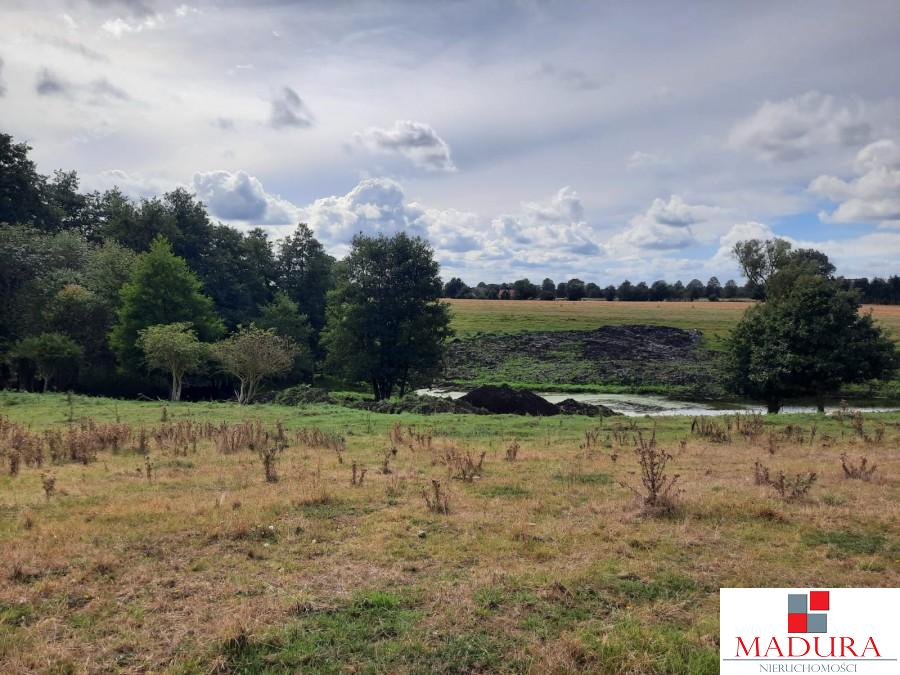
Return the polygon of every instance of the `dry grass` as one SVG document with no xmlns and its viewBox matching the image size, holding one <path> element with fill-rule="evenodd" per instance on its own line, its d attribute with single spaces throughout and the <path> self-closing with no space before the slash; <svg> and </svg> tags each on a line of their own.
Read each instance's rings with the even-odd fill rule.
<svg viewBox="0 0 900 675">
<path fill-rule="evenodd" d="M 281 432 L 273 422 L 222 423 L 197 407 L 197 419 L 185 419 L 187 406 L 169 409 L 166 422 L 122 422 L 116 446 L 104 424 L 84 422 L 85 437 L 71 441 L 97 450 L 86 464 L 66 451 L 49 461 L 49 437 L 65 446 L 68 424 L 14 431 L 6 420 L 6 441 L 24 433 L 43 439 L 44 466 L 21 459 L 17 476 L 0 476 L 0 672 L 254 672 L 255 663 L 279 664 L 291 648 L 305 656 L 277 672 L 373 668 L 394 672 L 421 670 L 568 672 L 716 672 L 717 589 L 722 586 L 897 586 L 900 582 L 900 464 L 897 416 L 863 420 L 861 433 L 850 420 L 821 422 L 815 435 L 807 417 L 784 423 L 732 421 L 727 440 L 690 433 L 690 420 L 661 420 L 658 431 L 669 465 L 649 478 L 678 474 L 679 509 L 667 518 L 656 518 L 622 482 L 637 485 L 642 469 L 633 449 L 653 431 L 648 419 L 598 433 L 591 420 L 508 420 L 496 434 L 471 419 L 453 435 L 431 430 L 441 417 L 395 426 L 388 415 L 370 433 L 312 429 L 305 419 L 286 420 Z M 801 500 L 781 500 L 767 480 L 758 486 L 748 467 L 763 459 L 773 477 L 817 474 L 816 487 Z M 840 456 L 860 457 L 880 467 L 869 482 L 845 480 Z M 287 439 L 277 455 L 277 482 L 268 482 L 259 462 L 267 439 Z M 362 481 L 362 466 L 386 466 L 385 446 L 390 447 L 390 471 L 373 471 Z M 306 628 L 289 639 L 279 632 L 291 624 Z M 777 436 L 777 454 L 766 451 L 769 432 Z M 140 423 L 146 427 L 146 454 L 141 454 Z M 378 634 L 353 632 L 375 624 L 382 626 Z M 515 438 L 515 461 L 506 461 L 511 438 Z M 303 642 L 319 634 L 330 647 Z"/>
</svg>

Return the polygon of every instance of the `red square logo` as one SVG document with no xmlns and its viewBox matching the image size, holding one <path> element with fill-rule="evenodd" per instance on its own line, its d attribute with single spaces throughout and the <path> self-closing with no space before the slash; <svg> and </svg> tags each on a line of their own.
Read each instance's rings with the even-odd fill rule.
<svg viewBox="0 0 900 675">
<path fill-rule="evenodd" d="M 809 611 L 828 611 L 830 607 L 830 591 L 810 591 L 809 596 Z"/>
<path fill-rule="evenodd" d="M 793 614 L 788 614 L 788 633 L 803 633 L 807 632 L 807 613 L 799 613 Z"/>
</svg>

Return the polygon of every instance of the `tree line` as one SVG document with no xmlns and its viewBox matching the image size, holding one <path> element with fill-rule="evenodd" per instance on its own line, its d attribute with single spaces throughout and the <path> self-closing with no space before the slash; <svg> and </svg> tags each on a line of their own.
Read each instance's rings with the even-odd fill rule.
<svg viewBox="0 0 900 675">
<path fill-rule="evenodd" d="M 194 397 L 220 397 L 233 389 L 239 402 L 253 400 L 263 379 L 275 377 L 281 386 L 311 382 L 315 374 L 327 379 L 368 383 L 379 398 L 406 391 L 412 382 L 425 381 L 440 363 L 442 345 L 449 332 L 449 310 L 440 301 L 439 267 L 427 242 L 404 235 L 354 238 L 349 256 L 339 261 L 330 256 L 306 224 L 300 223 L 292 233 L 276 243 L 259 227 L 245 232 L 211 220 L 205 206 L 186 190 L 177 189 L 158 196 L 133 201 L 116 188 L 102 192 L 81 193 L 77 173 L 57 171 L 51 177 L 40 174 L 29 157 L 30 147 L 0 132 L 0 384 L 28 389 L 70 389 L 106 395 L 157 395 L 164 390 L 174 399 L 179 399 L 187 376 Z"/>
</svg>

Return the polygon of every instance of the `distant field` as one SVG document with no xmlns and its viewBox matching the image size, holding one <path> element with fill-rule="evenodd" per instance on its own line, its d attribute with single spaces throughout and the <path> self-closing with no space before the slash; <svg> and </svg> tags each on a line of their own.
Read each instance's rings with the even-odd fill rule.
<svg viewBox="0 0 900 675">
<path fill-rule="evenodd" d="M 497 300 L 449 300 L 454 313 L 453 326 L 461 337 L 480 332 L 493 333 L 513 333 L 529 331 L 586 330 L 609 324 L 655 324 L 702 331 L 710 347 L 721 347 L 722 341 L 750 304 L 746 302 L 635 302 L 631 303 L 598 301 L 568 302 Z M 896 340 L 900 341 L 900 306 L 866 305 L 865 310 L 872 310 L 877 319 L 892 330 Z"/>
</svg>

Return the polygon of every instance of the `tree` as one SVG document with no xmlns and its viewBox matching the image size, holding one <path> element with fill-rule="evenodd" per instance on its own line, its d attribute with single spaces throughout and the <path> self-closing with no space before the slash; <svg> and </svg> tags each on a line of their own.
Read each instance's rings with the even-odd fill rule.
<svg viewBox="0 0 900 675">
<path fill-rule="evenodd" d="M 540 291 L 538 295 L 538 299 L 547 301 L 548 300 L 556 300 L 556 286 L 553 280 L 549 278 L 545 278 L 542 283 Z"/>
<path fill-rule="evenodd" d="M 566 283 L 566 299 L 570 301 L 580 301 L 585 297 L 586 293 L 585 285 L 583 281 L 574 277 Z"/>
<path fill-rule="evenodd" d="M 387 399 L 397 388 L 402 397 L 412 382 L 426 379 L 436 373 L 442 362 L 444 342 L 452 335 L 449 306 L 440 301 L 441 288 L 439 268 L 430 245 L 422 239 L 400 233 L 389 238 L 383 235 L 372 237 L 358 235 L 353 239 L 343 277 L 329 298 L 327 324 L 323 336 L 328 366 L 353 381 L 366 381 L 371 385 L 376 399 Z"/>
<path fill-rule="evenodd" d="M 296 349 L 293 366 L 287 377 L 292 376 L 299 380 L 311 380 L 313 372 L 313 358 L 311 349 L 312 335 L 312 329 L 306 316 L 300 312 L 298 306 L 283 292 L 278 292 L 270 303 L 264 306 L 259 318 L 254 322 L 258 327 L 264 329 L 272 329 L 277 334 L 292 341 Z"/>
<path fill-rule="evenodd" d="M 713 302 L 719 300 L 722 294 L 722 287 L 717 277 L 713 276 L 708 280 L 706 287 L 706 297 Z"/>
<path fill-rule="evenodd" d="M 556 298 L 567 298 L 567 286 L 566 282 L 560 282 L 556 288 Z"/>
<path fill-rule="evenodd" d="M 776 238 L 769 240 L 763 240 L 755 239 L 736 242 L 732 250 L 732 254 L 736 259 L 744 276 L 747 280 L 747 285 L 753 297 L 760 299 L 764 298 L 766 293 L 765 289 L 766 283 L 771 275 L 786 262 L 787 255 L 791 248 L 791 244 L 785 240 Z"/>
<path fill-rule="evenodd" d="M 627 279 L 621 283 L 616 292 L 617 298 L 621 301 L 630 301 L 634 300 L 633 294 L 634 290 L 633 284 Z"/>
<path fill-rule="evenodd" d="M 603 297 L 608 301 L 614 301 L 616 297 L 616 289 L 613 285 L 609 285 L 603 289 Z"/>
<path fill-rule="evenodd" d="M 585 286 L 586 297 L 593 299 L 597 299 L 602 297 L 602 290 L 596 283 L 592 282 L 588 282 Z"/>
<path fill-rule="evenodd" d="M 25 338 L 14 344 L 10 357 L 31 362 L 36 369 L 38 375 L 43 381 L 43 391 L 47 392 L 50 384 L 64 369 L 76 367 L 78 362 L 83 356 L 83 349 L 69 337 L 60 333 L 51 332 Z"/>
<path fill-rule="evenodd" d="M 211 299 L 202 294 L 202 285 L 196 275 L 189 270 L 185 260 L 174 255 L 166 239 L 158 238 L 152 243 L 149 251 L 137 257 L 132 269 L 129 280 L 120 290 L 121 304 L 117 314 L 117 322 L 109 334 L 109 341 L 123 366 L 135 370 L 140 364 L 142 355 L 137 343 L 140 330 L 154 325 L 187 322 L 191 324 L 202 341 L 211 341 L 223 332 L 222 321 L 216 316 Z"/>
<path fill-rule="evenodd" d="M 696 300 L 704 295 L 706 288 L 704 284 L 698 279 L 692 279 L 687 285 L 685 289 L 686 298 L 692 301 Z"/>
<path fill-rule="evenodd" d="M 191 323 L 185 322 L 156 325 L 140 330 L 138 334 L 137 346 L 143 351 L 146 365 L 151 369 L 166 370 L 171 376 L 170 400 L 180 401 L 184 375 L 199 368 L 207 352 L 206 346 L 198 340 Z"/>
<path fill-rule="evenodd" d="M 218 314 L 222 317 L 226 325 L 231 328 L 248 323 L 256 317 L 261 307 L 271 300 L 276 275 L 274 255 L 266 234 L 256 227 L 245 234 L 224 224 L 212 227 L 208 248 L 197 271 L 203 283 L 204 291 L 212 299 Z"/>
<path fill-rule="evenodd" d="M 286 237 L 281 243 L 276 260 L 277 285 L 297 304 L 301 312 L 307 316 L 311 325 L 317 334 L 323 328 L 325 321 L 326 294 L 333 285 L 333 271 L 334 259 L 328 255 L 307 224 L 299 223 L 294 234 Z"/>
<path fill-rule="evenodd" d="M 26 143 L 14 143 L 12 136 L 0 132 L 0 224 L 26 224 L 42 227 L 47 226 L 49 214 L 45 201 L 45 177 L 38 174 L 34 162 L 27 156 L 31 148 Z"/>
<path fill-rule="evenodd" d="M 443 292 L 443 296 L 447 298 L 457 298 L 468 293 L 469 289 L 467 285 L 458 277 L 453 277 L 444 285 Z"/>
<path fill-rule="evenodd" d="M 662 279 L 654 282 L 650 288 L 650 299 L 656 301 L 664 301 L 669 299 L 671 293 L 671 289 L 668 283 Z"/>
<path fill-rule="evenodd" d="M 223 371 L 239 379 L 240 387 L 236 393 L 238 403 L 243 405 L 252 401 L 263 379 L 288 371 L 292 367 L 297 348 L 291 339 L 279 335 L 272 329 L 262 329 L 253 324 L 241 328 L 224 340 L 215 344 L 212 349 L 213 356 L 221 365 Z"/>
<path fill-rule="evenodd" d="M 737 283 L 733 279 L 729 279 L 725 284 L 723 288 L 722 297 L 727 299 L 731 299 L 737 297 L 739 289 Z"/>
<path fill-rule="evenodd" d="M 527 300 L 537 298 L 538 291 L 538 287 L 531 283 L 529 279 L 525 278 L 514 282 L 512 288 L 515 293 L 514 297 L 518 300 Z"/>
<path fill-rule="evenodd" d="M 800 396 L 814 396 L 820 410 L 824 409 L 824 397 L 837 393 L 842 385 L 889 378 L 898 368 L 898 356 L 894 344 L 869 314 L 859 315 L 859 299 L 853 290 L 843 290 L 838 282 L 818 274 L 804 274 L 794 277 L 789 291 L 749 308 L 728 339 L 727 359 L 731 388 L 739 394 L 764 400 L 769 412 L 777 412 L 786 398 Z"/>
</svg>

